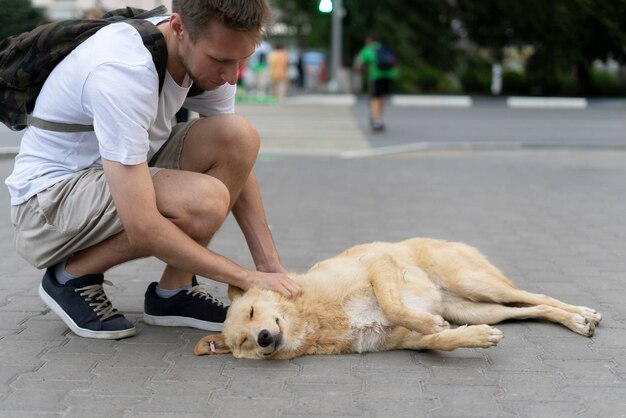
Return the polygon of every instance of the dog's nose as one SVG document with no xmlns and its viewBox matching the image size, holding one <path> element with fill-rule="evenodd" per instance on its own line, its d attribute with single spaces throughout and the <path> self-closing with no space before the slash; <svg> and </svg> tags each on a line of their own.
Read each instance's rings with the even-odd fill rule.
<svg viewBox="0 0 626 418">
<path fill-rule="evenodd" d="M 272 343 L 273 339 L 270 332 L 268 330 L 264 329 L 259 333 L 257 341 L 260 346 L 262 347 L 266 347 L 270 345 Z"/>
</svg>

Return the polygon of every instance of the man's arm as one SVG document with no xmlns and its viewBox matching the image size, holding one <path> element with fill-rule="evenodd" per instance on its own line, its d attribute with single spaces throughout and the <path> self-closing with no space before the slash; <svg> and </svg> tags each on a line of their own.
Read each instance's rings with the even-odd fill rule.
<svg viewBox="0 0 626 418">
<path fill-rule="evenodd" d="M 244 235 L 258 271 L 285 273 L 286 271 L 282 265 L 272 236 L 268 226 L 261 196 L 255 174 L 252 171 L 233 207 L 232 212 Z"/>
<path fill-rule="evenodd" d="M 173 223 L 159 212 L 156 202 L 156 193 L 149 168 L 146 163 L 135 165 L 127 165 L 103 159 L 103 168 L 119 215 L 130 243 L 170 265 L 184 271 L 191 271 L 207 277 L 239 287 L 245 290 L 254 286 L 275 290 L 286 296 L 292 296 L 300 292 L 286 275 L 266 273 L 248 270 L 198 244 Z"/>
</svg>

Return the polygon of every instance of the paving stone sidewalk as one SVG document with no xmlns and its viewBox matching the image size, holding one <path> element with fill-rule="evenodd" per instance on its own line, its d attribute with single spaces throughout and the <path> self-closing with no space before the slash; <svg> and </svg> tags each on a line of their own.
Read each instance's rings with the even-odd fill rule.
<svg viewBox="0 0 626 418">
<path fill-rule="evenodd" d="M 464 349 L 450 353 L 401 351 L 360 355 L 302 357 L 291 361 L 238 361 L 229 356 L 194 357 L 193 345 L 205 333 L 191 329 L 150 327 L 141 321 L 143 294 L 148 283 L 157 279 L 163 264 L 152 259 L 130 263 L 112 270 L 106 277 L 116 285 L 107 292 L 117 307 L 137 324 L 138 336 L 120 341 L 94 341 L 76 337 L 38 298 L 36 289 L 42 274 L 22 261 L 13 250 L 7 191 L 0 190 L 0 347 L 0 416 L 127 417 L 468 417 L 626 417 L 626 306 L 623 302 L 626 264 L 626 151 L 527 150 L 521 151 L 438 151 L 349 160 L 322 158 L 262 156 L 256 169 L 263 192 L 270 223 L 286 267 L 298 272 L 352 245 L 375 240 L 394 241 L 418 235 L 467 242 L 479 248 L 517 284 L 530 291 L 547 293 L 565 301 L 597 308 L 605 318 L 591 340 L 554 324 L 515 321 L 497 326 L 507 335 L 499 346 L 488 350 Z M 211 248 L 248 267 L 252 264 L 240 232 L 230 219 L 214 240 Z M 0 176 L 5 179 L 12 167 L 12 159 L 0 160 Z M 216 294 L 225 299 L 225 285 L 211 284 Z"/>
</svg>

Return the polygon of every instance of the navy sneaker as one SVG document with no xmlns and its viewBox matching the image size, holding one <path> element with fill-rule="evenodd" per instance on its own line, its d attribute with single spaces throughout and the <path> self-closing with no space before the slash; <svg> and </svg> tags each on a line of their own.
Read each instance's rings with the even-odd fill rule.
<svg viewBox="0 0 626 418">
<path fill-rule="evenodd" d="M 82 337 L 101 339 L 120 339 L 135 335 L 137 329 L 128 320 L 113 307 L 106 295 L 102 286 L 105 282 L 102 274 L 86 275 L 69 281 L 64 285 L 57 283 L 53 267 L 47 269 L 39 288 L 39 295 L 48 307 L 57 314 L 74 333 Z"/>
<path fill-rule="evenodd" d="M 183 290 L 170 298 L 162 298 L 156 294 L 157 282 L 151 283 L 145 293 L 144 312 L 144 321 L 149 325 L 190 327 L 210 331 L 221 331 L 228 307 L 224 306 L 222 302 L 216 299 L 199 283 L 197 282 L 195 275 L 192 280 L 192 287 L 188 290 Z"/>
</svg>

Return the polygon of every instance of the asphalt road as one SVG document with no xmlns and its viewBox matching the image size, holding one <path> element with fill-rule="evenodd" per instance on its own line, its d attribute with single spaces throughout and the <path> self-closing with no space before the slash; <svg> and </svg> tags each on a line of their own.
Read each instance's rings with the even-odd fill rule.
<svg viewBox="0 0 626 418">
<path fill-rule="evenodd" d="M 614 147 L 626 148 L 626 107 L 616 106 L 594 106 L 584 109 L 514 109 L 492 104 L 478 104 L 470 108 L 461 109 L 400 107 L 388 106 L 386 119 L 389 130 L 388 135 L 383 136 L 370 134 L 367 128 L 367 109 L 362 102 L 352 110 L 361 128 L 374 146 L 384 146 L 388 144 L 403 144 L 417 142 L 426 142 L 442 146 L 461 146 L 465 144 L 472 146 L 516 146 L 529 148 L 546 147 L 557 147 L 561 148 L 576 147 L 610 148 Z"/>
</svg>

